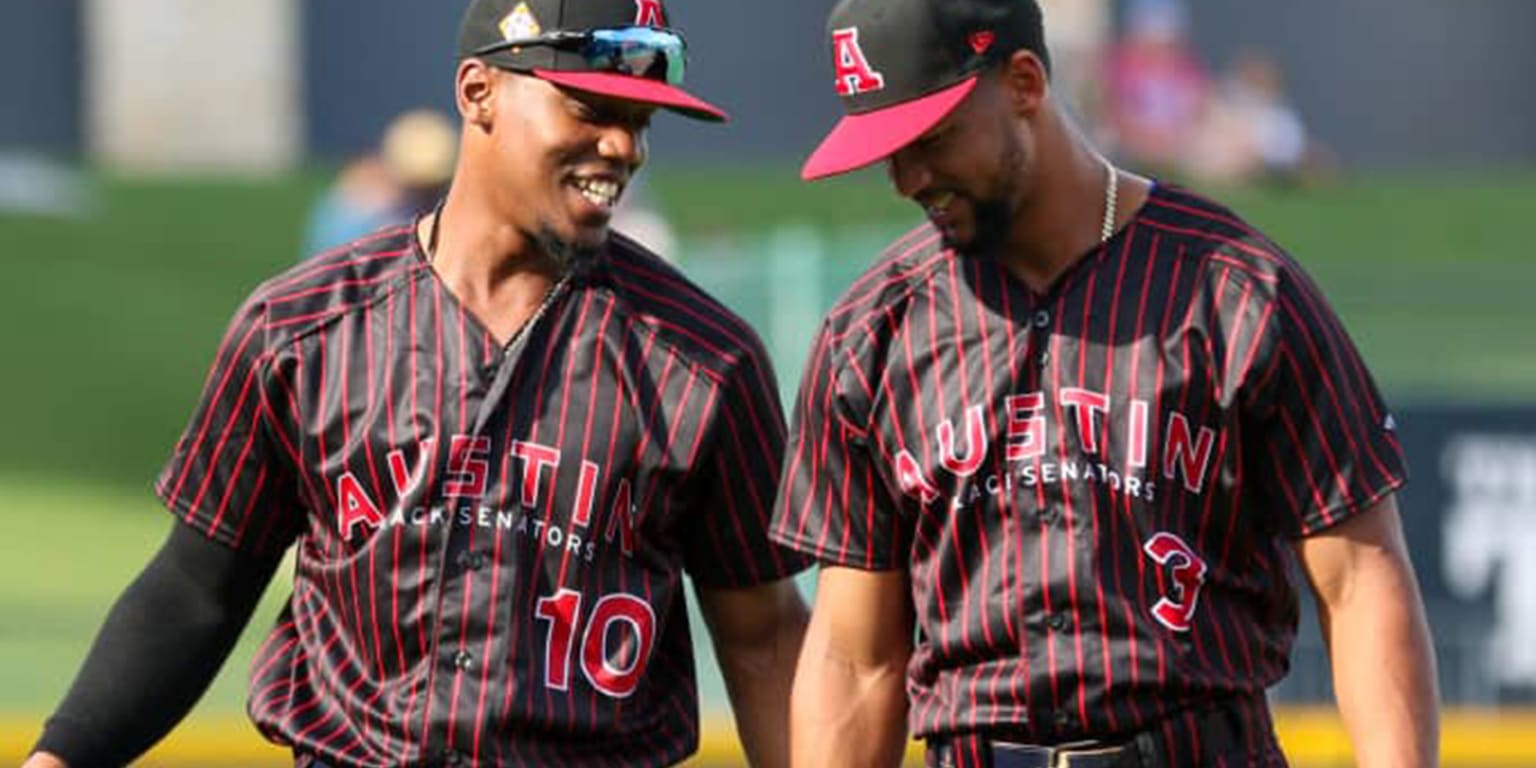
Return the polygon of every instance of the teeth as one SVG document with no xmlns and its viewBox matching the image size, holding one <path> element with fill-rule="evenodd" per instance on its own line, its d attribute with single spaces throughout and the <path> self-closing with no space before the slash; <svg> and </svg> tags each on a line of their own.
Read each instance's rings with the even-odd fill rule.
<svg viewBox="0 0 1536 768">
<path fill-rule="evenodd" d="M 584 197 L 595 205 L 606 208 L 612 207 L 617 200 L 621 191 L 621 187 L 619 183 L 609 180 L 584 178 L 576 180 L 575 187 Z"/>
<path fill-rule="evenodd" d="M 936 215 L 944 213 L 955 198 L 954 192 L 942 192 L 931 198 L 926 208 L 930 215 Z"/>
</svg>

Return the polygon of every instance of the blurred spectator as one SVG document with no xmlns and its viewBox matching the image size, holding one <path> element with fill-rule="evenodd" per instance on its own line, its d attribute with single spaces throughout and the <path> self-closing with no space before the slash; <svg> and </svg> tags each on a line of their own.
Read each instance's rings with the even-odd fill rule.
<svg viewBox="0 0 1536 768">
<path fill-rule="evenodd" d="M 408 221 L 416 214 L 433 206 L 445 191 L 453 171 L 457 136 L 451 123 L 439 113 L 431 110 L 413 110 L 401 114 L 389 124 L 377 150 L 354 158 L 344 165 L 331 186 L 312 208 L 305 235 L 303 257 L 346 243 L 385 226 Z"/>
<path fill-rule="evenodd" d="M 1207 72 L 1191 49 L 1187 39 L 1188 10 L 1181 0 L 1137 0 L 1128 7 L 1125 33 L 1111 54 L 1108 74 L 1107 135 L 1109 150 L 1131 165 L 1156 174 L 1167 173 L 1181 167 L 1188 150 L 1191 133 L 1205 111 L 1211 85 Z"/>
<path fill-rule="evenodd" d="M 1303 183 L 1315 180 L 1325 174 L 1330 164 L 1323 149 L 1310 139 L 1301 118 L 1286 96 L 1283 77 L 1275 61 L 1258 50 L 1246 50 L 1238 56 L 1203 118 L 1189 160 L 1191 173 L 1205 180 L 1228 183 L 1259 181 L 1287 184 Z"/>
</svg>

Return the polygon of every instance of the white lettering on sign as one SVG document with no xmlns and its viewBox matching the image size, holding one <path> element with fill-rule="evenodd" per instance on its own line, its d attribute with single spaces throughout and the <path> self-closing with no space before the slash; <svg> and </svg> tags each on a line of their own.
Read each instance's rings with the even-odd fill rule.
<svg viewBox="0 0 1536 768">
<path fill-rule="evenodd" d="M 1476 600 L 1492 589 L 1496 615 L 1486 658 L 1490 675 L 1503 686 L 1536 686 L 1536 576 L 1536 435 L 1470 435 L 1451 441 L 1442 454 L 1442 470 L 1451 494 L 1443 519 L 1443 569 L 1448 588 L 1460 597 Z"/>
</svg>

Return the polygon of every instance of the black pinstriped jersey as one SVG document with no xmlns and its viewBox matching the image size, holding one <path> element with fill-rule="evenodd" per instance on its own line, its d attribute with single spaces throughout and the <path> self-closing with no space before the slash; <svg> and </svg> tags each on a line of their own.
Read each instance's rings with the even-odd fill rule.
<svg viewBox="0 0 1536 768">
<path fill-rule="evenodd" d="M 909 669 L 911 730 L 919 736 L 997 730 L 1044 743 L 1129 733 L 1232 697 L 1259 705 L 1245 710 L 1254 753 L 1274 751 L 1262 710 L 1262 691 L 1284 675 L 1297 621 L 1296 591 L 1286 565 L 1290 540 L 1321 530 L 1371 505 L 1405 481 L 1405 464 L 1382 399 L 1350 340 L 1317 288 L 1291 258 L 1231 212 L 1183 190 L 1158 185 L 1127 227 L 1069 268 L 1044 294 L 1031 291 L 992 259 L 957 256 L 926 225 L 898 241 L 836 304 L 821 327 L 798 393 L 773 533 L 778 540 L 832 563 L 877 570 L 909 569 L 919 637 Z"/>
<path fill-rule="evenodd" d="M 356 767 L 416 764 L 665 765 L 697 748 L 697 700 L 682 577 L 684 569 L 704 588 L 748 586 L 800 570 L 803 558 L 770 542 L 766 534 L 783 448 L 783 418 L 769 361 L 752 329 L 660 260 L 620 236 L 553 295 L 545 313 L 506 349 L 440 283 L 408 228 L 398 228 L 314 259 L 259 287 L 236 315 L 211 369 L 200 404 L 156 486 L 162 498 L 185 522 L 232 547 L 263 551 L 298 543 L 294 595 L 253 663 L 250 711 L 262 733 L 307 758 Z"/>
</svg>

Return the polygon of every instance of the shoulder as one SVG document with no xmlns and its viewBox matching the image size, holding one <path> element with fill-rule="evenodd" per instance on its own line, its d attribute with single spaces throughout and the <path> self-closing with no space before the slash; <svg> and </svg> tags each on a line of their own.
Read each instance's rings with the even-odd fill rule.
<svg viewBox="0 0 1536 768">
<path fill-rule="evenodd" d="M 592 280 L 612 293 L 627 321 L 655 335 L 656 340 L 692 364 L 721 378 L 745 367 L 767 366 L 768 360 L 761 340 L 751 325 L 676 267 L 629 238 L 615 232 Z"/>
<path fill-rule="evenodd" d="M 1206 197 L 1175 185 L 1159 183 L 1150 196 L 1138 219 L 1138 223 L 1147 228 L 1193 266 L 1203 268 L 1209 277 L 1217 276 L 1255 286 L 1260 297 L 1273 296 L 1280 285 L 1290 282 L 1307 280 L 1304 270 L 1291 255 L 1257 227 L 1229 208 Z"/>
<path fill-rule="evenodd" d="M 407 224 L 383 229 L 340 247 L 319 253 L 264 281 L 247 298 L 241 313 L 259 317 L 267 332 L 267 343 L 274 347 L 311 332 L 352 311 L 381 299 L 408 277 L 425 269 L 425 262 L 419 258 L 413 232 Z"/>
<path fill-rule="evenodd" d="M 863 357 L 863 350 L 888 340 L 903 323 L 917 290 L 935 271 L 946 268 L 950 260 L 959 258 L 943 245 L 939 232 L 925 223 L 892 241 L 865 271 L 858 276 L 836 301 L 825 317 L 820 344 L 841 349 L 844 357 L 849 351 L 856 357 Z"/>
</svg>

